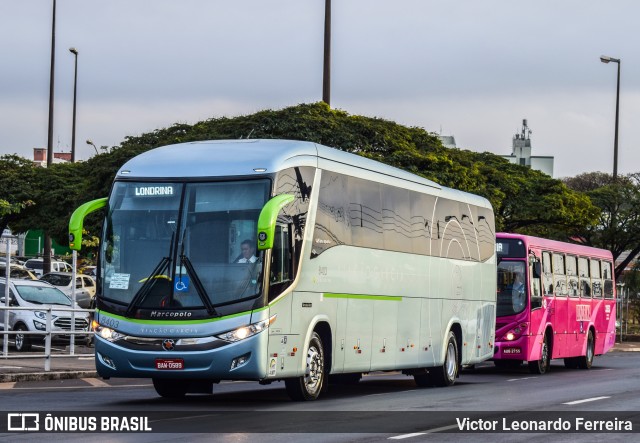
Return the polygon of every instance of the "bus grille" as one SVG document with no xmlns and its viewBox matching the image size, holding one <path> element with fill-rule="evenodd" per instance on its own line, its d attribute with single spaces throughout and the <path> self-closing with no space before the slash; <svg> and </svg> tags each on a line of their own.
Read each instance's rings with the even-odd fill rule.
<svg viewBox="0 0 640 443">
<path fill-rule="evenodd" d="M 64 330 L 71 330 L 71 317 L 62 317 L 54 320 L 54 326 Z M 75 318 L 75 330 L 83 330 L 87 328 L 88 324 L 86 320 L 81 318 Z"/>
</svg>

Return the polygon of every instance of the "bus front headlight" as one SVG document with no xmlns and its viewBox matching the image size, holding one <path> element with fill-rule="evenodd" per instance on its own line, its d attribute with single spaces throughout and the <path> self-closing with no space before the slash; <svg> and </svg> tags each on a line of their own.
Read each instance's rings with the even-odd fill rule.
<svg viewBox="0 0 640 443">
<path fill-rule="evenodd" d="M 268 329 L 269 326 L 275 322 L 277 315 L 274 315 L 268 319 L 264 320 L 245 326 L 236 329 L 222 334 L 216 335 L 216 337 L 229 342 L 236 342 L 248 338 L 261 332 L 264 330 Z"/>
<path fill-rule="evenodd" d="M 101 325 L 94 320 L 92 323 L 92 327 L 95 332 L 95 334 L 108 341 L 113 342 L 120 339 L 124 337 L 124 335 L 110 328 Z"/>
</svg>

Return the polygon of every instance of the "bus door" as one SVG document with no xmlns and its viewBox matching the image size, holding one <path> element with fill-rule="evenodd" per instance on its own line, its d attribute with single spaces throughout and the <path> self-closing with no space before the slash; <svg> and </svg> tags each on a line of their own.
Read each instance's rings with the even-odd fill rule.
<svg viewBox="0 0 640 443">
<path fill-rule="evenodd" d="M 565 255 L 565 263 L 567 278 L 567 338 L 567 345 L 564 355 L 569 357 L 581 355 L 583 346 L 588 328 L 591 305 L 583 302 L 586 301 L 580 298 L 580 281 L 578 275 L 578 264 L 577 257 L 572 255 Z"/>
<path fill-rule="evenodd" d="M 569 315 L 568 308 L 568 283 L 565 267 L 565 255 L 561 253 L 552 253 L 552 264 L 554 291 L 555 297 L 553 307 L 552 320 L 554 336 L 552 347 L 552 358 L 560 358 L 566 355 L 567 341 L 567 337 L 569 329 L 568 324 L 568 319 Z"/>
<path fill-rule="evenodd" d="M 554 342 L 558 335 L 556 327 L 557 308 L 556 301 L 562 301 L 562 297 L 556 295 L 556 282 L 554 276 L 552 260 L 552 254 L 546 251 L 542 253 L 542 271 L 543 295 L 542 306 L 544 313 L 540 320 L 540 324 L 532 325 L 532 333 L 535 334 L 535 343 L 539 344 L 543 338 L 546 326 L 549 322 L 552 326 L 554 334 Z M 538 358 L 538 354 L 534 352 L 534 357 Z"/>
<path fill-rule="evenodd" d="M 531 360 L 528 356 L 535 347 L 535 343 L 540 341 L 538 333 L 544 332 L 544 326 L 547 320 L 548 310 L 544 308 L 543 292 L 544 286 L 542 283 L 542 268 L 540 259 L 532 252 L 529 256 L 529 307 L 530 311 L 529 322 L 529 334 L 531 334 L 528 345 L 526 360 Z"/>
</svg>

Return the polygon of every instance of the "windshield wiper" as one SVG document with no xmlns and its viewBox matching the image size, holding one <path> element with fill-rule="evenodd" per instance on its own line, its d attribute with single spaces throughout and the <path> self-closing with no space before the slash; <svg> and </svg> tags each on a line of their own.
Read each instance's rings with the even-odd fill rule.
<svg viewBox="0 0 640 443">
<path fill-rule="evenodd" d="M 156 277 L 165 272 L 168 268 L 170 278 L 171 267 L 170 269 L 171 259 L 175 237 L 175 231 L 174 231 L 171 238 L 169 252 L 168 256 L 163 257 L 158 264 L 144 282 L 141 288 L 136 293 L 127 307 L 126 314 L 128 316 L 132 316 L 135 310 L 144 300 L 148 295 L 156 282 Z"/>
<path fill-rule="evenodd" d="M 182 276 L 182 266 L 184 265 L 187 271 L 187 275 L 190 276 L 196 289 L 198 295 L 206 309 L 209 315 L 214 316 L 218 316 L 218 315 L 204 287 L 191 263 L 189 258 L 185 255 L 184 248 L 184 241 L 186 234 L 186 227 L 183 233 L 181 242 L 180 265 L 180 280 Z"/>
</svg>

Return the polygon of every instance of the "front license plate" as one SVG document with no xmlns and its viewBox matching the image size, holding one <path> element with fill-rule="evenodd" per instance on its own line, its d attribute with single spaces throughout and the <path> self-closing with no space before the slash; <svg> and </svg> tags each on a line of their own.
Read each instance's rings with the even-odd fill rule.
<svg viewBox="0 0 640 443">
<path fill-rule="evenodd" d="M 156 369 L 161 370 L 180 370 L 184 369 L 184 363 L 183 359 L 156 359 L 155 361 Z"/>
<path fill-rule="evenodd" d="M 521 353 L 521 349 L 519 348 L 504 348 L 503 350 L 503 354 L 519 354 Z"/>
</svg>

